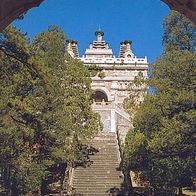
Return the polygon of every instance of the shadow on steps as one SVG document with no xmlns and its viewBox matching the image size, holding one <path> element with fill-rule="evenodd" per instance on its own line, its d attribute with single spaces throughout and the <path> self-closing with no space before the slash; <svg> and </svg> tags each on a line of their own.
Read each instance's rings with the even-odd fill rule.
<svg viewBox="0 0 196 196">
<path fill-rule="evenodd" d="M 84 145 L 82 146 L 87 149 L 84 150 L 87 152 L 85 158 L 85 160 L 83 160 L 80 162 L 75 163 L 74 168 L 81 167 L 85 167 L 83 168 L 89 167 L 92 163 L 93 165 L 93 162 L 90 157 L 91 156 L 92 156 L 99 152 L 99 150 L 91 146 L 90 147 L 86 145 Z"/>
</svg>

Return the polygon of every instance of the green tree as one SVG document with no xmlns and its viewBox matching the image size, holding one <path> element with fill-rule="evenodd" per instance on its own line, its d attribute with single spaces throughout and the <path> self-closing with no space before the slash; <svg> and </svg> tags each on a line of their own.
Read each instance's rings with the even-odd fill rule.
<svg viewBox="0 0 196 196">
<path fill-rule="evenodd" d="M 52 169 L 64 166 L 63 171 L 68 163 L 73 163 L 84 159 L 85 154 L 77 147 L 81 144 L 80 140 L 92 137 L 98 130 L 99 120 L 97 115 L 93 113 L 90 106 L 92 93 L 90 86 L 91 82 L 89 72 L 81 62 L 71 59 L 65 60 L 65 41 L 66 37 L 62 31 L 56 26 L 52 26 L 45 32 L 40 33 L 33 39 L 32 43 L 29 42 L 27 36 L 13 27 L 9 27 L 0 36 L 0 80 L 1 84 L 0 91 L 1 95 L 0 108 L 0 163 L 1 185 L 6 190 L 7 194 L 15 196 L 32 192 L 39 191 L 44 182 L 53 175 Z M 63 182 L 64 172 L 58 177 Z"/>
<path fill-rule="evenodd" d="M 196 32 L 196 28 L 181 15 L 175 12 L 170 14 L 166 19 L 164 25 L 164 36 L 165 50 L 163 55 L 152 65 L 153 69 L 152 74 L 154 76 L 147 81 L 148 85 L 154 86 L 154 93 L 146 95 L 144 101 L 135 114 L 133 121 L 134 129 L 130 131 L 126 138 L 124 151 L 125 155 L 125 165 L 130 169 L 134 171 L 142 171 L 144 178 L 148 180 L 150 184 L 155 190 L 155 195 L 172 195 L 177 187 L 180 189 L 185 186 L 190 186 L 195 178 L 194 167 L 195 169 L 195 141 L 196 137 L 195 133 L 196 125 L 196 69 L 196 55 L 193 43 L 196 37 L 192 37 Z"/>
<path fill-rule="evenodd" d="M 163 44 L 165 45 L 165 49 L 166 51 L 175 50 L 184 50 L 195 51 L 196 49 L 196 41 L 195 37 L 196 37 L 195 25 L 187 18 L 183 15 L 175 11 L 171 11 L 164 21 L 164 27 Z"/>
</svg>

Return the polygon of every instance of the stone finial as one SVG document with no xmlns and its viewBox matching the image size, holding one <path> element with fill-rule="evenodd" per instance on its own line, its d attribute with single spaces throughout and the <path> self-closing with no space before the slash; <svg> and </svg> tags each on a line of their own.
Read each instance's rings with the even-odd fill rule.
<svg viewBox="0 0 196 196">
<path fill-rule="evenodd" d="M 72 58 L 78 58 L 79 56 L 78 48 L 77 41 L 73 40 L 66 40 L 67 46 L 66 51 L 67 49 L 67 51 L 70 55 Z"/>
<path fill-rule="evenodd" d="M 96 41 L 99 42 L 101 42 L 103 40 L 104 32 L 100 29 L 95 32 L 96 37 Z"/>
<path fill-rule="evenodd" d="M 120 48 L 119 57 L 122 58 L 133 58 L 134 57 L 134 53 L 133 55 L 131 48 L 132 41 L 128 40 L 127 40 L 120 42 Z"/>
</svg>

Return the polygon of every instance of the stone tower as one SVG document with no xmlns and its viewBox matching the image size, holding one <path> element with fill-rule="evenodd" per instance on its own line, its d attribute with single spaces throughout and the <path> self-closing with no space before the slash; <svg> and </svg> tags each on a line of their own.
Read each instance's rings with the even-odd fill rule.
<svg viewBox="0 0 196 196">
<path fill-rule="evenodd" d="M 131 41 L 127 40 L 121 42 L 120 45 L 119 57 L 113 56 L 113 52 L 108 43 L 103 40 L 104 32 L 99 29 L 95 33 L 96 38 L 93 42 L 89 44 L 89 48 L 87 48 L 84 55 L 78 58 L 87 66 L 92 65 L 98 66 L 101 71 L 103 76 L 104 77 L 100 77 L 100 72 L 94 77 L 92 77 L 92 89 L 95 91 L 94 102 L 92 106 L 93 110 L 100 114 L 103 127 L 103 132 L 114 132 L 118 131 L 120 136 L 123 141 L 131 123 L 129 116 L 122 107 L 124 99 L 128 97 L 130 92 L 129 87 L 130 82 L 141 72 L 146 79 L 148 66 L 147 57 L 141 58 L 136 57 L 133 53 L 131 49 Z M 78 56 L 78 52 L 75 52 L 73 56 L 76 57 Z"/>
<path fill-rule="evenodd" d="M 75 40 L 67 40 L 66 43 L 66 49 L 68 53 L 69 53 L 72 58 L 78 58 L 79 56 L 78 48 L 77 43 Z"/>
</svg>

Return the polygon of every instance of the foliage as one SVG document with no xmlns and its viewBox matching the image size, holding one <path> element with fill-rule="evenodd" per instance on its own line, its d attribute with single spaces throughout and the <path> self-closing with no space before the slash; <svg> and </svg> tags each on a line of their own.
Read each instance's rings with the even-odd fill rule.
<svg viewBox="0 0 196 196">
<path fill-rule="evenodd" d="M 51 168 L 57 167 L 66 163 L 73 163 L 84 159 L 79 149 L 81 144 L 80 139 L 90 138 L 98 131 L 99 118 L 91 111 L 91 100 L 92 92 L 90 88 L 91 81 L 89 72 L 81 62 L 71 59 L 65 62 L 65 48 L 64 44 L 66 37 L 62 31 L 56 26 L 49 27 L 47 31 L 41 33 L 36 36 L 31 44 L 26 36 L 15 28 L 10 26 L 0 35 L 0 81 L 1 83 L 0 90 L 1 95 L 0 108 L 0 173 L 1 177 L 0 182 L 9 195 L 15 195 L 25 194 L 30 192 L 39 191 L 45 180 L 52 175 Z"/>
<path fill-rule="evenodd" d="M 100 71 L 98 74 L 98 77 L 102 79 L 105 77 L 105 72 L 104 71 Z"/>
<path fill-rule="evenodd" d="M 146 84 L 146 79 L 143 75 L 142 72 L 139 71 L 137 76 L 135 76 L 134 81 L 129 83 L 129 86 L 128 86 L 130 93 L 129 92 L 129 97 L 124 100 L 123 105 L 123 106 L 128 113 L 129 113 L 131 119 L 132 118 L 134 117 L 134 114 L 140 106 L 141 102 L 143 101 L 145 96 L 146 96 L 147 85 Z"/>
<path fill-rule="evenodd" d="M 96 76 L 98 72 L 102 72 L 103 68 L 100 67 L 94 64 L 90 65 L 87 66 L 87 67 L 90 73 L 91 78 L 92 77 Z"/>
<path fill-rule="evenodd" d="M 154 90 L 153 94 L 146 95 L 142 104 L 137 110 L 134 116 L 133 123 L 134 129 L 130 130 L 126 138 L 124 151 L 125 157 L 125 166 L 134 171 L 142 171 L 143 175 L 147 178 L 154 190 L 156 195 L 172 195 L 176 187 L 190 186 L 195 178 L 194 167 L 195 169 L 195 143 L 196 137 L 195 133 L 196 127 L 196 76 L 196 71 L 195 67 L 196 63 L 195 45 L 192 43 L 196 40 L 192 36 L 196 34 L 196 29 L 187 19 L 173 11 L 166 19 L 164 25 L 164 36 L 165 50 L 163 55 L 157 59 L 155 63 L 152 65 L 153 69 L 152 71 L 153 77 L 148 80 L 146 84 L 153 86 Z"/>
<path fill-rule="evenodd" d="M 166 18 L 164 22 L 164 28 L 163 43 L 165 46 L 165 50 L 169 51 L 172 50 L 181 50 L 195 51 L 196 49 L 196 36 L 195 25 L 187 18 L 183 16 L 185 15 L 180 14 L 176 11 L 171 11 L 169 15 Z"/>
</svg>

